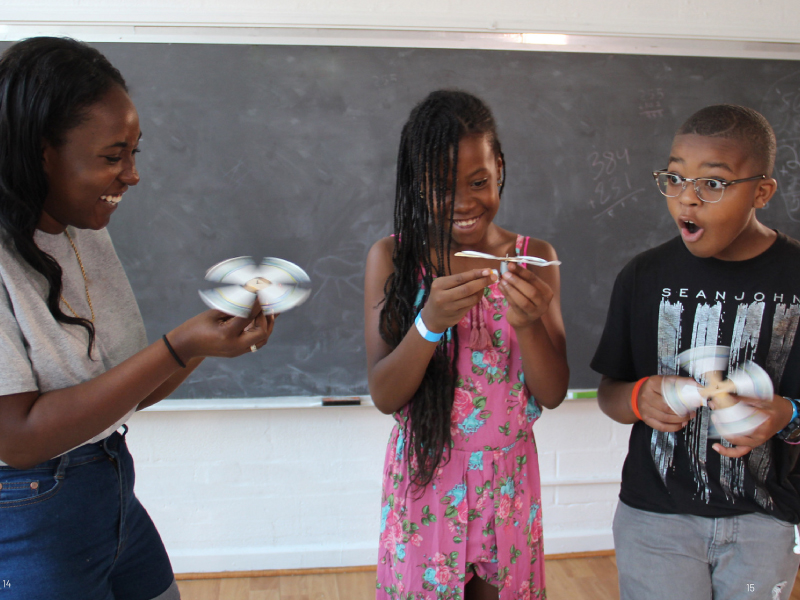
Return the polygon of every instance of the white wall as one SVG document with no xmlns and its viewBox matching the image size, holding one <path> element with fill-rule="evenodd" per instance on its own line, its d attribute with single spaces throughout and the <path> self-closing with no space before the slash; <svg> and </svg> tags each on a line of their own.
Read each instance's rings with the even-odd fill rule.
<svg viewBox="0 0 800 600">
<path fill-rule="evenodd" d="M 371 407 L 172 411 L 169 403 L 133 416 L 128 440 L 138 463 L 137 491 L 162 532 L 177 572 L 274 569 L 372 564 L 376 560 L 381 474 L 384 448 L 393 421 Z M 36 34 L 64 34 L 92 41 L 133 41 L 257 43 L 319 43 L 331 29 L 395 30 L 395 43 L 486 47 L 489 36 L 494 43 L 515 43 L 526 38 L 506 34 L 532 32 L 645 37 L 632 51 L 652 51 L 647 36 L 677 39 L 688 52 L 730 52 L 719 40 L 733 40 L 736 55 L 749 56 L 776 47 L 770 44 L 749 45 L 740 42 L 800 42 L 800 3 L 795 0 L 676 0 L 672 2 L 649 0 L 564 0 L 546 2 L 527 0 L 409 0 L 296 0 L 292 2 L 256 0 L 141 0 L 115 4 L 104 0 L 0 0 L 0 39 L 13 40 Z M 611 548 L 610 524 L 619 484 L 620 467 L 626 451 L 628 428 L 605 419 L 592 400 L 577 400 L 545 414 L 536 426 L 542 473 L 546 552 L 555 553 Z M 384 43 L 390 34 L 365 32 L 347 39 Z M 696 40 L 716 40 L 711 50 Z"/>
<path fill-rule="evenodd" d="M 130 420 L 129 444 L 137 465 L 137 493 L 158 525 L 177 572 L 208 572 L 366 565 L 376 563 L 383 456 L 394 420 L 371 406 L 280 409 L 169 411 L 171 403 L 136 415 Z M 619 474 L 627 447 L 628 427 L 615 424 L 599 412 L 593 399 L 568 401 L 555 411 L 547 411 L 534 427 L 540 455 L 546 553 L 571 552 L 612 548 L 610 525 L 619 487 Z"/>
</svg>

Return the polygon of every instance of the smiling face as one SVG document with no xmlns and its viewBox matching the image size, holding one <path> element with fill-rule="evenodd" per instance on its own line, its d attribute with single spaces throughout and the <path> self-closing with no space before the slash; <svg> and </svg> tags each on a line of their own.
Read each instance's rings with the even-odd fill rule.
<svg viewBox="0 0 800 600">
<path fill-rule="evenodd" d="M 498 210 L 500 202 L 499 187 L 499 178 L 502 171 L 502 160 L 496 155 L 487 135 L 469 135 L 461 138 L 458 148 L 457 177 L 455 192 L 451 235 L 454 251 L 463 248 L 480 249 L 486 243 L 487 235 L 493 225 L 493 220 Z"/>
<path fill-rule="evenodd" d="M 677 224 L 686 247 L 693 255 L 703 258 L 711 257 L 733 261 L 744 260 L 759 255 L 769 247 L 776 237 L 774 232 L 757 221 L 755 210 L 764 207 L 773 195 L 777 184 L 773 178 L 729 185 L 718 203 L 705 203 L 698 198 L 692 184 L 687 182 L 686 188 L 679 196 L 666 199 L 670 213 Z M 746 178 L 761 174 L 761 167 L 746 151 L 746 146 L 736 138 L 708 137 L 695 134 L 676 135 L 671 149 L 668 170 L 686 178 L 717 178 L 729 181 Z"/>
<path fill-rule="evenodd" d="M 88 108 L 83 123 L 65 133 L 62 144 L 55 146 L 45 142 L 43 149 L 43 167 L 49 187 L 38 228 L 49 233 L 60 233 L 69 225 L 84 229 L 101 229 L 107 225 L 123 194 L 129 187 L 138 183 L 139 177 L 135 164 L 135 156 L 140 136 L 138 113 L 128 95 L 121 87 L 114 85 L 101 100 Z"/>
</svg>

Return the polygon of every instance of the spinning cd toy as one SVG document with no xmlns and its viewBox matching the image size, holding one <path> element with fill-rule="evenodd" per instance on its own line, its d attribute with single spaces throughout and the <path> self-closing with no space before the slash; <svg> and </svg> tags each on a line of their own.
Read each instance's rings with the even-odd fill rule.
<svg viewBox="0 0 800 600">
<path fill-rule="evenodd" d="M 502 261 L 501 270 L 505 272 L 505 263 L 511 262 L 528 264 L 533 266 L 544 267 L 552 265 L 560 265 L 562 261 L 547 261 L 541 258 L 532 256 L 509 256 L 501 257 L 481 252 L 469 250 L 455 253 L 455 256 L 473 258 L 481 258 Z"/>
<path fill-rule="evenodd" d="M 265 315 L 285 312 L 303 303 L 310 295 L 310 279 L 303 269 L 288 261 L 272 257 L 264 258 L 258 266 L 251 257 L 239 257 L 226 260 L 215 265 L 206 272 L 205 280 L 231 285 L 199 291 L 200 297 L 207 306 L 230 315 L 244 318 L 248 317 L 257 298 Z"/>
<path fill-rule="evenodd" d="M 773 386 L 768 374 L 759 365 L 749 360 L 723 379 L 723 374 L 728 368 L 730 349 L 725 346 L 708 346 L 688 350 L 678 355 L 678 364 L 696 379 L 704 379 L 707 385 L 687 384 L 680 387 L 676 379 L 671 377 L 663 377 L 662 382 L 662 394 L 666 402 L 677 415 L 684 416 L 702 406 L 707 406 L 708 398 L 713 398 L 715 407 L 710 416 L 716 431 L 716 435 L 726 438 L 731 436 L 748 435 L 768 418 L 765 414 L 755 408 L 734 399 L 731 394 L 770 400 L 773 396 Z"/>
</svg>

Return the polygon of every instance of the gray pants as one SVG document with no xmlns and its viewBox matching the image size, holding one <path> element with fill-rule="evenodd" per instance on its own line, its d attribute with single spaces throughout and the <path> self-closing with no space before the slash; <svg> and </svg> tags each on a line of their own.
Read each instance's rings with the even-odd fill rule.
<svg viewBox="0 0 800 600">
<path fill-rule="evenodd" d="M 795 531 L 793 525 L 761 514 L 753 514 L 724 518 L 707 518 L 688 515 L 669 515 L 638 510 L 619 502 L 613 524 L 621 600 L 788 600 L 800 562 L 800 555 L 794 553 Z"/>
</svg>

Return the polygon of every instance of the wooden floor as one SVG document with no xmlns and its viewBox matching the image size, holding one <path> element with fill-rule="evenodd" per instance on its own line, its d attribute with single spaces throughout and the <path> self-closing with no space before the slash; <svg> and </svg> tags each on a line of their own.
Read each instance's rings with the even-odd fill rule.
<svg viewBox="0 0 800 600">
<path fill-rule="evenodd" d="M 352 573 L 342 573 L 194 580 L 178 581 L 183 600 L 375 600 L 375 570 Z M 587 558 L 563 558 L 546 561 L 547 592 L 548 600 L 618 600 L 616 564 L 613 555 Z M 790 600 L 800 600 L 800 575 L 798 575 Z"/>
</svg>

